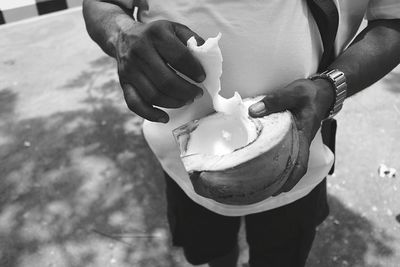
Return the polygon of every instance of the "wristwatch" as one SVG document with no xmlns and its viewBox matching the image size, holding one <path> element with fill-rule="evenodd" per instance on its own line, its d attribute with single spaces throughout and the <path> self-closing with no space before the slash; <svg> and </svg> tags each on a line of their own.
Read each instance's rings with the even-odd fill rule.
<svg viewBox="0 0 400 267">
<path fill-rule="evenodd" d="M 328 117 L 325 119 L 330 119 L 334 117 L 342 109 L 343 103 L 346 98 L 347 94 L 347 86 L 346 79 L 344 73 L 336 69 L 332 69 L 334 70 L 328 70 L 321 73 L 318 73 L 313 75 L 309 77 L 310 80 L 323 79 L 327 80 L 333 85 L 335 92 L 335 101 L 331 108 L 330 109 Z"/>
</svg>

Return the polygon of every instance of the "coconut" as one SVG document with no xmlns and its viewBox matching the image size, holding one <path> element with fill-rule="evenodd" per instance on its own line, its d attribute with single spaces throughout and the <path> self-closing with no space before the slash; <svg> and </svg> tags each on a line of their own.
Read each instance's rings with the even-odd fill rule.
<svg viewBox="0 0 400 267">
<path fill-rule="evenodd" d="M 197 194 L 225 204 L 244 205 L 255 203 L 270 197 L 286 182 L 297 158 L 299 149 L 298 142 L 298 133 L 290 112 L 286 111 L 259 118 L 249 118 L 246 128 L 238 126 L 236 119 L 222 113 L 215 113 L 201 119 L 190 122 L 178 128 L 174 132 L 181 151 L 181 158 Z M 254 139 L 247 143 L 247 138 L 254 135 Z"/>
<path fill-rule="evenodd" d="M 232 98 L 226 99 L 219 95 L 221 88 L 219 79 L 222 73 L 222 55 L 218 45 L 221 34 L 216 37 L 207 39 L 203 46 L 198 46 L 193 37 L 188 42 L 188 47 L 202 64 L 207 76 L 203 84 L 204 89 L 211 95 L 215 112 L 205 117 L 189 122 L 174 130 L 173 133 L 181 151 L 181 158 L 196 193 L 224 204 L 246 205 L 258 202 L 271 196 L 281 188 L 288 178 L 293 168 L 297 158 L 299 149 L 298 134 L 292 114 L 288 111 L 273 114 L 259 118 L 251 118 L 248 114 L 248 106 L 262 99 L 261 97 L 251 98 L 242 100 L 241 96 L 236 92 Z"/>
</svg>

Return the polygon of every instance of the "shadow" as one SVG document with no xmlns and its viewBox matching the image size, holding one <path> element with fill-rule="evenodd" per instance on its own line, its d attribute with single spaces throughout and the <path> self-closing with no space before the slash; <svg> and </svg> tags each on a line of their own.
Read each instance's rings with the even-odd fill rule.
<svg viewBox="0 0 400 267">
<path fill-rule="evenodd" d="M 66 90 L 67 89 L 79 88 L 87 86 L 93 86 L 93 82 L 97 79 L 101 79 L 101 76 L 106 78 L 108 82 L 118 85 L 119 84 L 115 81 L 115 77 L 112 77 L 112 75 L 115 71 L 117 66 L 115 60 L 112 58 L 107 56 L 103 56 L 99 58 L 90 62 L 87 70 L 83 72 L 73 79 L 69 81 L 63 86 L 60 89 Z M 107 88 L 107 82 L 103 84 L 103 88 L 96 88 L 99 90 Z"/>
<path fill-rule="evenodd" d="M 87 108 L 20 120 L 12 113 L 18 99 L 17 95 L 7 88 L 0 91 L 0 113 L 7 118 L 0 125 L 0 243 L 0 266 L 9 267 L 61 266 L 86 267 L 111 266 L 170 267 L 187 266 L 181 253 L 171 248 L 167 225 L 163 175 L 161 168 L 145 142 L 141 130 L 142 119 L 130 112 L 123 103 L 115 72 L 115 62 L 107 57 L 102 57 L 90 63 L 87 69 L 58 89 L 70 94 L 72 90 L 83 90 L 86 96 L 82 101 Z M 345 207 L 337 198 L 330 197 L 331 215 L 321 226 L 308 262 L 310 266 L 382 266 L 378 264 L 370 265 L 363 259 L 368 255 L 379 258 L 388 258 L 394 253 L 390 245 L 391 240 L 384 231 L 378 232 L 371 222 Z"/>
<path fill-rule="evenodd" d="M 11 113 L 17 99 L 16 95 L 7 89 L 0 91 L 1 114 L 6 114 L 8 119 L 0 126 L 1 137 L 7 140 L 0 144 L 0 266 L 8 267 L 27 266 L 179 266 L 180 256 L 172 255 L 167 227 L 163 174 L 157 161 L 149 149 L 142 135 L 141 128 L 142 119 L 131 112 L 121 104 L 115 79 L 110 79 L 114 72 L 113 62 L 108 59 L 101 58 L 92 62 L 89 69 L 64 85 L 60 90 L 70 89 L 85 90 L 88 96 L 82 101 L 86 103 L 89 109 L 60 112 L 46 116 L 20 120 Z"/>
<path fill-rule="evenodd" d="M 379 260 L 390 257 L 395 253 L 390 244 L 395 240 L 386 234 L 384 230 L 378 228 L 365 218 L 344 206 L 339 199 L 330 195 L 329 197 L 330 213 L 329 217 L 319 226 L 317 235 L 310 253 L 307 266 L 313 267 L 322 266 L 328 267 L 351 266 L 376 267 L 380 266 L 385 267 L 385 264 L 381 264 Z M 376 259 L 374 263 L 367 262 L 365 258 Z"/>
<path fill-rule="evenodd" d="M 13 113 L 14 109 L 17 99 L 17 94 L 10 89 L 12 88 L 2 88 L 4 89 L 0 89 L 0 117 L 4 117 L 9 115 Z"/>
</svg>

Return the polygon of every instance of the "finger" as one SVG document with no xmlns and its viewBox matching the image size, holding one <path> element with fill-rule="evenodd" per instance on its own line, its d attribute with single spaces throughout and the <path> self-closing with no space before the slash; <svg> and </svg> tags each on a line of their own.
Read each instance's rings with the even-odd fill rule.
<svg viewBox="0 0 400 267">
<path fill-rule="evenodd" d="M 254 104 L 249 107 L 249 115 L 253 117 L 260 117 L 265 116 L 270 114 L 292 109 L 297 106 L 295 101 L 296 97 L 292 92 L 285 88 L 269 93 L 260 101 Z"/>
<path fill-rule="evenodd" d="M 197 96 L 203 95 L 203 92 L 201 88 L 187 81 L 181 77 L 173 70 L 168 66 L 166 64 L 156 51 L 152 48 L 148 48 L 144 54 L 136 54 L 135 56 L 138 61 L 140 61 L 140 66 L 141 70 L 146 76 L 155 85 L 156 89 L 166 95 L 178 100 L 182 100 L 186 102 L 193 99 Z"/>
<path fill-rule="evenodd" d="M 187 102 L 168 96 L 157 90 L 155 86 L 144 74 L 139 71 L 135 71 L 126 79 L 129 83 L 133 85 L 138 93 L 143 99 L 146 102 L 152 105 L 167 108 L 178 108 L 184 106 Z"/>
<path fill-rule="evenodd" d="M 299 140 L 300 145 L 299 148 L 299 155 L 297 159 L 294 167 L 290 177 L 282 187 L 282 192 L 287 192 L 291 190 L 300 180 L 307 172 L 309 153 L 309 148 L 305 141 L 303 141 L 303 142 Z"/>
<path fill-rule="evenodd" d="M 298 119 L 295 121 L 301 121 L 301 123 L 297 123 L 298 125 L 297 124 L 298 129 L 302 129 L 305 137 L 307 138 L 305 139 L 312 141 L 314 138 L 318 130 L 321 126 L 321 119 L 317 116 L 315 115 L 315 111 L 310 108 L 304 108 L 296 114 Z"/>
<path fill-rule="evenodd" d="M 174 23 L 173 25 L 174 27 L 175 33 L 179 40 L 185 45 L 186 45 L 188 40 L 192 37 L 195 37 L 196 41 L 199 46 L 204 44 L 205 42 L 203 38 L 193 31 L 188 27 L 182 24 L 178 23 Z"/>
<path fill-rule="evenodd" d="M 300 180 L 306 173 L 307 171 L 309 155 L 309 143 L 302 130 L 299 130 L 299 153 L 295 162 L 292 170 L 289 176 L 289 177 L 285 183 L 273 196 L 276 196 L 283 192 L 287 192 L 291 190 Z"/>
<path fill-rule="evenodd" d="M 283 88 L 279 88 L 273 91 L 268 93 L 262 100 L 256 103 L 249 107 L 249 115 L 253 117 L 259 117 L 268 115 L 272 113 L 280 112 L 285 110 L 289 110 L 295 113 L 303 107 L 309 103 L 310 98 L 312 95 L 310 92 L 309 83 L 310 81 L 306 79 L 299 79 L 289 84 Z"/>
<path fill-rule="evenodd" d="M 141 117 L 150 121 L 166 123 L 169 119 L 167 113 L 157 108 L 152 107 L 150 104 L 146 103 L 143 99 L 135 90 L 131 85 L 127 83 L 121 82 L 121 86 L 123 90 L 124 94 L 125 100 L 129 109 Z"/>
<path fill-rule="evenodd" d="M 161 43 L 157 46 L 157 50 L 165 61 L 169 63 L 173 68 L 196 82 L 200 82 L 204 81 L 205 77 L 205 73 L 203 68 L 201 64 L 192 54 L 186 45 L 188 39 L 194 36 L 198 42 L 198 43 L 203 44 L 204 40 L 199 36 L 187 27 L 181 24 L 174 23 L 173 28 L 174 32 L 165 32 L 161 39 Z"/>
</svg>

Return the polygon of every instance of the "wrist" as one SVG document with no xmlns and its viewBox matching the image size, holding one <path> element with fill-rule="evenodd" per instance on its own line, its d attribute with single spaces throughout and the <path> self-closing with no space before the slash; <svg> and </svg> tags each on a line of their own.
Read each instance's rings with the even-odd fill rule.
<svg viewBox="0 0 400 267">
<path fill-rule="evenodd" d="M 331 119 L 342 109 L 343 103 L 347 96 L 347 87 L 346 78 L 343 72 L 336 69 L 331 69 L 333 70 L 328 70 L 318 74 L 312 75 L 309 79 L 313 81 L 318 80 L 324 80 L 330 83 L 331 87 L 326 87 L 334 90 L 330 91 L 333 92 L 334 103 L 330 107 L 328 115 L 322 119 Z"/>
<path fill-rule="evenodd" d="M 111 55 L 116 59 L 120 51 L 121 46 L 127 38 L 126 37 L 127 35 L 131 35 L 133 29 L 138 25 L 135 24 L 141 24 L 125 14 L 120 14 L 115 17 L 115 19 L 116 29 L 112 31 L 111 32 L 108 36 L 107 43 L 107 47 Z"/>
<path fill-rule="evenodd" d="M 317 108 L 319 112 L 321 119 L 322 120 L 328 117 L 331 110 L 335 102 L 335 88 L 333 84 L 327 80 L 322 78 L 317 78 L 313 80 L 314 83 L 317 87 Z"/>
</svg>

